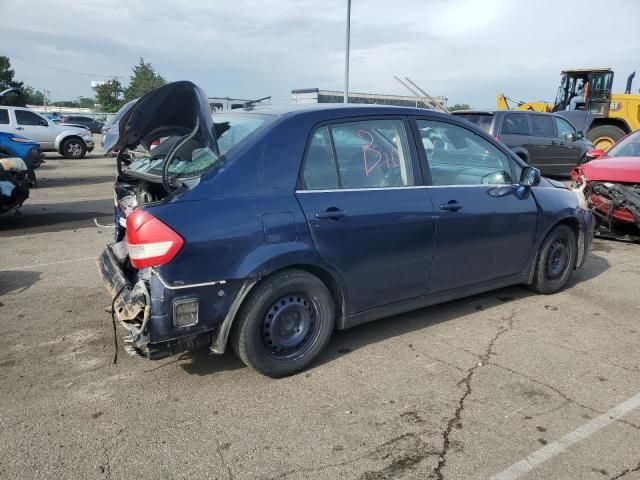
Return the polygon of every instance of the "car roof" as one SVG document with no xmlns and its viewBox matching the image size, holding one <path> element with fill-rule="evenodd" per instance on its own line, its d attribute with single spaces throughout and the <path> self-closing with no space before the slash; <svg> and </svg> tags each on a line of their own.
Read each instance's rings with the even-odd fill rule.
<svg viewBox="0 0 640 480">
<path fill-rule="evenodd" d="M 349 104 L 325 103 L 323 104 L 296 104 L 276 106 L 271 105 L 267 106 L 257 106 L 221 112 L 219 114 L 238 113 L 251 113 L 266 114 L 278 116 L 293 115 L 317 112 L 322 112 L 328 114 L 334 113 L 342 116 L 351 114 L 355 116 L 366 115 L 387 115 L 391 114 L 404 115 L 421 115 L 428 114 L 447 115 L 430 109 L 409 107 L 371 104 Z"/>
<path fill-rule="evenodd" d="M 461 114 L 494 115 L 499 114 L 536 114 L 546 115 L 557 116 L 556 113 L 550 112 L 541 112 L 530 110 L 466 110 L 464 111 L 460 111 L 452 112 L 454 115 Z"/>
</svg>

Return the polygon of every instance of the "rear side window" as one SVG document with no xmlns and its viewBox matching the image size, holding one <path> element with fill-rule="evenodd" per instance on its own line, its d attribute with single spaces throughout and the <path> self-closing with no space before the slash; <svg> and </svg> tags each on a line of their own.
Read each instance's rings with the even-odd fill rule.
<svg viewBox="0 0 640 480">
<path fill-rule="evenodd" d="M 555 131 L 553 123 L 553 117 L 544 115 L 530 115 L 531 131 L 533 136 L 550 137 L 555 137 Z"/>
<path fill-rule="evenodd" d="M 33 126 L 37 126 L 44 122 L 43 118 L 36 114 L 32 112 L 23 110 L 16 110 L 14 111 L 16 118 L 16 120 L 19 125 Z"/>
<path fill-rule="evenodd" d="M 0 109 L 0 124 L 4 124 L 5 125 L 9 124 L 9 117 L 8 110 L 4 109 Z"/>
<path fill-rule="evenodd" d="M 525 135 L 529 135 L 529 127 L 527 119 L 527 115 L 519 114 L 505 114 L 502 125 L 502 134 Z"/>
<path fill-rule="evenodd" d="M 402 120 L 373 120 L 342 123 L 320 128 L 314 132 L 304 164 L 303 178 L 306 189 L 318 189 L 337 188 L 350 189 L 400 187 L 415 185 L 414 176 L 406 133 Z"/>
</svg>

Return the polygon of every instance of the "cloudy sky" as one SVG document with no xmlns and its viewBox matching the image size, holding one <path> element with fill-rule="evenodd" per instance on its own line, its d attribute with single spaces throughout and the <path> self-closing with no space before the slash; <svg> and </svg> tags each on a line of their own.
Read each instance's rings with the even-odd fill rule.
<svg viewBox="0 0 640 480">
<path fill-rule="evenodd" d="M 131 67 L 141 55 L 169 80 L 189 79 L 201 85 L 210 96 L 257 97 L 272 95 L 275 103 L 290 102 L 290 89 L 312 87 L 341 90 L 343 85 L 345 12 L 347 0 L 49 0 L 0 0 L 0 55 L 10 56 L 17 78 L 38 89 L 49 89 L 54 100 L 91 96 L 90 81 L 119 76 L 127 83 Z M 607 66 L 616 70 L 615 89 L 623 89 L 628 73 L 639 68 L 635 91 L 640 85 L 640 36 L 637 31 L 640 14 L 639 0 L 576 1 L 568 0 L 352 0 L 351 91 L 408 94 L 392 75 L 408 76 L 430 94 L 447 96 L 450 103 L 468 103 L 477 108 L 493 108 L 497 91 L 528 100 L 554 99 L 561 68 Z"/>
</svg>

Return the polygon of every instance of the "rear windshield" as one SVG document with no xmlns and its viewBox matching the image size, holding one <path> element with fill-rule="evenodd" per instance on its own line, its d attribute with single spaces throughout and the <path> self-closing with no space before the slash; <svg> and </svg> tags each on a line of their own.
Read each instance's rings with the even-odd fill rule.
<svg viewBox="0 0 640 480">
<path fill-rule="evenodd" d="M 226 154 L 262 127 L 274 121 L 276 117 L 271 115 L 240 113 L 222 113 L 213 115 L 214 124 L 220 155 L 216 155 L 213 151 L 194 140 L 186 142 L 178 148 L 168 168 L 168 179 L 183 179 L 197 177 L 221 164 Z M 159 140 L 160 143 L 142 158 L 137 159 L 131 163 L 127 170 L 130 173 L 157 176 L 161 176 L 165 155 L 169 152 L 179 139 L 179 137 L 167 137 Z"/>
<path fill-rule="evenodd" d="M 484 130 L 489 133 L 491 128 L 492 123 L 494 118 L 493 114 L 475 113 L 466 113 L 462 114 L 455 114 L 473 123 Z"/>
</svg>

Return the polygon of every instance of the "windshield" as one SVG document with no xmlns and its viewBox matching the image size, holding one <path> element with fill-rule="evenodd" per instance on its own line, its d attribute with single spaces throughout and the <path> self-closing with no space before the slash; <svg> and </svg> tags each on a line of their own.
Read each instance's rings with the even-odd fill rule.
<svg viewBox="0 0 640 480">
<path fill-rule="evenodd" d="M 640 157 L 640 131 L 638 131 L 621 140 L 621 141 L 612 147 L 607 153 L 607 157 L 612 157 L 633 156 Z"/>
<path fill-rule="evenodd" d="M 459 116 L 471 122 L 478 126 L 484 130 L 489 134 L 493 120 L 493 114 L 470 113 L 468 114 L 456 114 Z"/>
<path fill-rule="evenodd" d="M 157 176 L 162 176 L 164 159 L 176 146 L 174 155 L 168 168 L 168 179 L 184 179 L 197 177 L 221 164 L 225 154 L 234 148 L 250 135 L 266 124 L 271 123 L 276 117 L 271 115 L 232 113 L 214 114 L 213 120 L 220 156 L 194 139 L 188 139 L 176 136 L 160 138 L 153 142 L 151 150 L 145 153 L 130 164 L 127 170 L 128 173 Z"/>
</svg>

